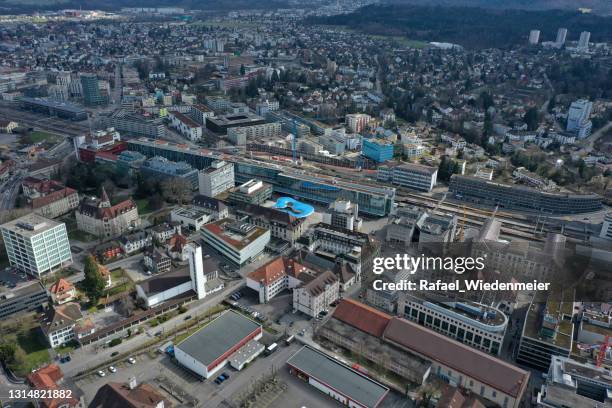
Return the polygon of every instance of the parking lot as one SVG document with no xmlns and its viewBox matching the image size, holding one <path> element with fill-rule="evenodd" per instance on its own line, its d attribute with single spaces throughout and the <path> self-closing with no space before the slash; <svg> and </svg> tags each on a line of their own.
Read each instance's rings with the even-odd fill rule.
<svg viewBox="0 0 612 408">
<path fill-rule="evenodd" d="M 290 406 L 301 407 L 333 407 L 337 406 L 335 402 L 289 374 L 285 362 L 302 346 L 297 341 L 288 346 L 282 344 L 277 351 L 269 356 L 262 355 L 239 372 L 229 367 L 224 368 L 221 372 L 227 372 L 231 377 L 219 385 L 213 382 L 217 375 L 203 382 L 193 373 L 177 364 L 167 355 L 156 354 L 153 356 L 146 354 L 136 356 L 136 364 L 129 364 L 126 360 L 115 365 L 116 373 L 111 373 L 106 366 L 104 378 L 94 373 L 76 381 L 76 385 L 82 390 L 87 400 L 91 401 L 98 389 L 108 382 L 127 383 L 131 377 L 135 377 L 138 383 L 147 382 L 160 388 L 160 384 L 164 384 L 162 391 L 174 405 L 182 405 L 188 400 L 197 401 L 197 406 L 208 407 L 219 407 L 225 400 L 233 404 L 236 398 L 247 390 L 258 379 L 275 371 L 280 381 L 288 385 L 279 397 L 285 402 L 291 401 Z M 168 389 L 173 390 L 176 395 L 169 395 Z"/>
<path fill-rule="evenodd" d="M 12 289 L 16 287 L 20 284 L 28 281 L 33 279 L 26 274 L 15 269 L 11 267 L 6 267 L 0 271 L 0 285 L 7 288 Z"/>
</svg>

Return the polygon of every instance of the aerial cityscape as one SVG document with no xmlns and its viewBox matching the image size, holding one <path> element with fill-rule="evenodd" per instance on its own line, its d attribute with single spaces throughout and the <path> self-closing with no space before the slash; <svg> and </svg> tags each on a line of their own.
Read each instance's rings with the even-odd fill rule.
<svg viewBox="0 0 612 408">
<path fill-rule="evenodd" d="M 605 0 L 433 0 L 246 0 L 141 2 L 137 0 L 0 0 L 0 408 L 160 408 L 181 407 L 230 408 L 377 408 L 612 408 L 612 3 Z"/>
</svg>

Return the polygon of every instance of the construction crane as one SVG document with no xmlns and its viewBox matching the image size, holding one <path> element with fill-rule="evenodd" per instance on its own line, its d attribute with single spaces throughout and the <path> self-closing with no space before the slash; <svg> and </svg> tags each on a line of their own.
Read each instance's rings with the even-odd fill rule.
<svg viewBox="0 0 612 408">
<path fill-rule="evenodd" d="M 597 367 L 601 367 L 606 355 L 606 351 L 609 346 L 610 346 L 609 339 L 609 335 L 605 335 L 604 342 L 600 345 L 599 350 L 596 361 L 596 365 Z"/>
<path fill-rule="evenodd" d="M 459 242 L 463 242 L 464 238 L 465 221 L 467 216 L 467 209 L 465 205 L 463 205 L 463 215 L 461 219 L 459 234 Z"/>
<path fill-rule="evenodd" d="M 467 218 L 467 207 L 464 205 L 462 206 L 463 210 L 463 215 L 461 221 L 459 235 L 459 242 L 462 242 L 464 238 L 465 222 Z M 493 212 L 479 210 L 480 212 L 484 212 L 490 215 L 491 219 L 495 217 L 498 211 L 499 206 L 496 206 Z M 441 202 L 436 205 L 436 209 L 440 204 Z M 472 208 L 471 211 L 473 211 Z"/>
</svg>

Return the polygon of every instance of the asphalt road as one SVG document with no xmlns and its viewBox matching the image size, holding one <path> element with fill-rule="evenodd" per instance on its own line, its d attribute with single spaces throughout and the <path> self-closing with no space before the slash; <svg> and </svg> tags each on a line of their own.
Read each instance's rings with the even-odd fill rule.
<svg viewBox="0 0 612 408">
<path fill-rule="evenodd" d="M 71 354 L 72 358 L 70 362 L 62 364 L 62 370 L 66 376 L 73 376 L 82 371 L 87 370 L 111 360 L 111 353 L 116 352 L 120 354 L 131 352 L 138 353 L 140 345 L 151 340 L 157 332 L 166 332 L 174 329 L 179 325 L 183 323 L 186 315 L 190 315 L 194 318 L 220 302 L 231 293 L 239 288 L 243 283 L 236 281 L 228 286 L 222 291 L 200 301 L 195 301 L 188 305 L 189 311 L 185 314 L 181 314 L 153 328 L 146 330 L 141 333 L 123 341 L 120 345 L 110 348 L 103 347 L 105 341 L 109 341 L 113 338 L 120 337 L 120 334 L 113 335 L 96 343 L 85 346 L 76 350 Z"/>
</svg>

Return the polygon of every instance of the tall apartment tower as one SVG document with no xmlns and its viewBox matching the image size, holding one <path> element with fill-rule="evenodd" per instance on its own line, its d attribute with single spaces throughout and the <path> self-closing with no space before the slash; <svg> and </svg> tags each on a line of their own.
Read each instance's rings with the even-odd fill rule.
<svg viewBox="0 0 612 408">
<path fill-rule="evenodd" d="M 204 272 L 202 250 L 200 245 L 192 242 L 186 245 L 188 255 L 189 267 L 192 286 L 192 290 L 197 293 L 197 299 L 203 299 L 206 295 L 206 284 L 207 278 Z"/>
<path fill-rule="evenodd" d="M 556 39 L 555 44 L 558 48 L 560 48 L 565 44 L 567 36 L 567 31 L 569 31 L 565 28 L 559 28 L 558 30 Z"/>
<path fill-rule="evenodd" d="M 592 127 L 592 123 L 589 119 L 592 109 L 592 102 L 585 99 L 582 99 L 575 101 L 571 104 L 568 112 L 567 125 L 566 131 L 571 132 L 576 132 L 579 139 L 582 139 L 589 136 Z"/>
<path fill-rule="evenodd" d="M 108 97 L 101 92 L 99 82 L 97 76 L 94 74 L 84 74 L 80 76 L 81 81 L 83 98 L 85 105 L 89 106 L 104 105 L 108 103 Z"/>
<path fill-rule="evenodd" d="M 585 31 L 581 33 L 580 38 L 578 44 L 578 49 L 588 51 L 590 38 L 591 33 L 586 31 Z"/>
<path fill-rule="evenodd" d="M 529 44 L 533 45 L 537 45 L 539 42 L 540 34 L 540 30 L 532 30 L 530 31 L 529 40 Z"/>
</svg>

